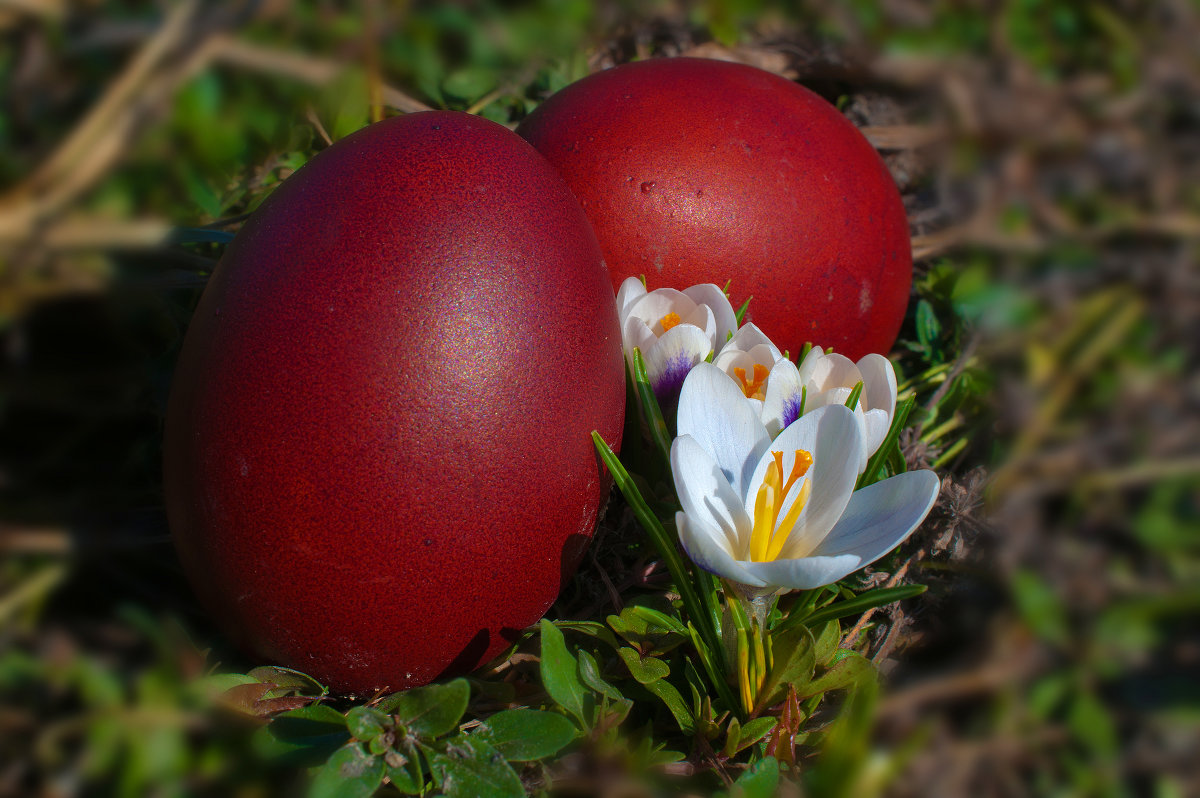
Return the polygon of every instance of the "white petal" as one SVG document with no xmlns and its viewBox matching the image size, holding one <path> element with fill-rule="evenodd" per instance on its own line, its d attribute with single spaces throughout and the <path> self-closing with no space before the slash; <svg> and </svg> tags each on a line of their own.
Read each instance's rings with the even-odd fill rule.
<svg viewBox="0 0 1200 798">
<path fill-rule="evenodd" d="M 677 433 L 693 437 L 715 460 L 736 492 L 741 496 L 750 473 L 769 444 L 770 440 L 755 411 L 733 379 L 710 363 L 698 363 L 685 380 L 680 396 L 677 415 Z"/>
<path fill-rule="evenodd" d="M 659 323 L 663 317 L 670 313 L 676 313 L 681 319 L 694 311 L 696 303 L 681 292 L 673 289 L 662 288 L 654 290 L 640 297 L 629 306 L 629 316 L 643 319 L 655 331 L 661 330 Z"/>
<path fill-rule="evenodd" d="M 707 305 L 697 304 L 695 308 L 685 316 L 681 314 L 682 323 L 692 324 L 702 330 L 711 343 L 714 351 L 720 348 L 720 344 L 723 338 L 719 341 L 715 317 L 711 309 Z"/>
<path fill-rule="evenodd" d="M 768 379 L 763 401 L 762 420 L 770 436 L 775 437 L 787 426 L 799 417 L 800 404 L 803 392 L 797 368 L 791 361 L 781 358 L 772 366 Z"/>
<path fill-rule="evenodd" d="M 629 310 L 633 303 L 647 293 L 645 286 L 638 277 L 629 277 L 620 285 L 616 298 L 620 322 L 624 323 L 629 314 Z"/>
<path fill-rule="evenodd" d="M 698 304 L 704 304 L 712 309 L 716 323 L 716 333 L 715 346 L 718 351 L 723 347 L 729 337 L 737 327 L 736 315 L 728 298 L 720 288 L 713 283 L 691 286 L 682 292 Z"/>
<path fill-rule="evenodd" d="M 711 351 L 710 341 L 699 328 L 688 324 L 679 324 L 667 331 L 647 350 L 643 350 L 648 378 L 658 397 L 672 396 L 676 393 L 693 367 L 704 360 Z"/>
<path fill-rule="evenodd" d="M 812 379 L 818 391 L 828 391 L 833 388 L 840 387 L 851 389 L 863 379 L 855 363 L 844 356 L 836 353 L 830 353 L 817 362 Z"/>
<path fill-rule="evenodd" d="M 866 433 L 865 437 L 866 449 L 868 457 L 876 452 L 886 436 L 890 426 L 891 420 L 883 409 L 870 409 L 862 416 Z"/>
<path fill-rule="evenodd" d="M 646 352 L 657 344 L 658 338 L 650 329 L 642 319 L 631 316 L 624 321 L 622 329 L 622 337 L 626 358 L 632 369 L 633 353 L 634 348 L 641 348 L 644 357 Z"/>
<path fill-rule="evenodd" d="M 785 476 L 796 449 L 808 450 L 814 459 L 808 476 L 812 481 L 811 495 L 779 557 L 790 559 L 806 555 L 821 541 L 838 520 L 850 499 L 859 470 L 861 454 L 861 430 L 849 408 L 834 405 L 807 413 L 781 432 L 758 463 L 749 485 L 759 486 L 772 459 L 770 451 L 784 452 Z M 742 495 L 748 503 L 746 513 L 752 516 L 754 496 Z M 786 514 L 791 504 L 785 499 L 780 515 Z"/>
<path fill-rule="evenodd" d="M 856 363 L 864 383 L 863 397 L 867 410 L 883 410 L 886 414 L 889 425 L 895 411 L 898 388 L 894 369 L 890 361 L 884 356 L 872 353 L 864 356 Z"/>
<path fill-rule="evenodd" d="M 681 435 L 673 441 L 670 455 L 672 474 L 681 507 L 688 516 L 708 527 L 723 539 L 722 544 L 728 554 L 735 556 L 741 552 L 750 534 L 750 519 L 745 516 L 741 500 L 713 457 L 690 435 Z"/>
<path fill-rule="evenodd" d="M 743 563 L 744 567 L 754 578 L 768 585 L 792 589 L 810 589 L 834 583 L 865 565 L 859 557 L 853 554 L 844 554 L 837 556 L 814 556 L 788 560 L 780 560 L 758 563 Z"/>
<path fill-rule="evenodd" d="M 761 587 L 765 585 L 745 568 L 746 563 L 736 561 L 720 543 L 720 538 L 712 534 L 711 530 L 702 530 L 703 524 L 694 518 L 688 518 L 685 513 L 676 512 L 676 523 L 681 543 L 689 558 L 704 570 L 737 582 L 755 587 Z"/>
<path fill-rule="evenodd" d="M 924 520 L 938 497 L 940 485 L 938 477 L 929 469 L 903 473 L 856 491 L 842 516 L 831 532 L 811 554 L 816 556 L 856 555 L 865 566 L 895 548 Z"/>
<path fill-rule="evenodd" d="M 754 323 L 747 323 L 737 330 L 726 346 L 745 352 L 750 352 L 757 346 L 767 346 L 772 354 L 770 361 L 762 361 L 772 363 L 781 358 L 782 354 L 769 338 Z"/>
<path fill-rule="evenodd" d="M 807 385 L 814 382 L 814 375 L 822 368 L 821 364 L 825 357 L 824 351 L 819 347 L 815 346 L 811 348 L 798 368 L 799 373 L 802 384 Z"/>
</svg>

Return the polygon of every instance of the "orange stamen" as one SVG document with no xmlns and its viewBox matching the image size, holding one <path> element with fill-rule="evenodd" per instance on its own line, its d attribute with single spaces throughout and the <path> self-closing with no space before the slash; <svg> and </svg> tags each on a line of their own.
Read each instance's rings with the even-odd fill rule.
<svg viewBox="0 0 1200 798">
<path fill-rule="evenodd" d="M 674 312 L 670 312 L 661 318 L 659 322 L 663 328 L 664 332 L 668 331 L 682 322 L 679 315 Z"/>
<path fill-rule="evenodd" d="M 745 368 L 737 367 L 733 369 L 735 377 L 739 382 L 745 396 L 749 398 L 764 399 L 763 386 L 769 375 L 769 369 L 764 365 L 756 363 L 753 367 L 753 378 L 747 379 Z"/>
</svg>

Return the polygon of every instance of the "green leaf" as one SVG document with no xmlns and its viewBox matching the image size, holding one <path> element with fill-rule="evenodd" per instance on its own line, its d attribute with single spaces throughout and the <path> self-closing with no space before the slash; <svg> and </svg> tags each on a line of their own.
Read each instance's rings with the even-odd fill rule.
<svg viewBox="0 0 1200 798">
<path fill-rule="evenodd" d="M 737 780 L 734 785 L 733 795 L 743 798 L 773 798 L 776 794 L 779 784 L 779 762 L 773 757 L 766 757 L 746 770 Z"/>
<path fill-rule="evenodd" d="M 549 620 L 543 618 L 540 623 L 541 637 L 541 657 L 540 670 L 543 684 L 549 696 L 557 703 L 577 718 L 582 728 L 589 728 L 589 723 L 584 711 L 583 701 L 584 691 L 578 677 L 578 664 L 575 658 L 568 652 L 563 635 Z"/>
<path fill-rule="evenodd" d="M 647 685 L 659 680 L 670 674 L 669 666 L 661 660 L 651 657 L 643 658 L 637 650 L 627 647 L 619 649 L 618 654 L 625 663 L 631 674 L 640 684 Z"/>
<path fill-rule="evenodd" d="M 806 684 L 797 686 L 797 698 L 801 700 L 833 690 L 845 689 L 857 683 L 868 675 L 874 675 L 875 671 L 874 665 L 868 660 L 855 652 L 847 652 L 847 655 L 837 661 L 819 677 Z"/>
<path fill-rule="evenodd" d="M 578 653 L 579 667 L 579 676 L 584 685 L 598 693 L 612 700 L 620 700 L 624 698 L 623 694 L 614 686 L 602 678 L 598 664 L 592 655 L 585 650 L 580 649 Z"/>
<path fill-rule="evenodd" d="M 737 747 L 741 737 L 741 729 L 740 722 L 736 716 L 732 716 L 729 721 L 726 731 L 726 740 L 721 752 L 727 757 L 732 757 L 738 749 Z"/>
<path fill-rule="evenodd" d="M 384 733 L 390 719 L 386 714 L 374 708 L 363 706 L 357 706 L 350 709 L 346 715 L 347 727 L 353 737 L 359 740 L 370 740 Z"/>
<path fill-rule="evenodd" d="M 291 766 L 312 766 L 323 762 L 350 738 L 344 715 L 323 704 L 315 704 L 277 715 L 270 724 L 255 732 L 254 747 L 265 758 L 272 759 Z"/>
<path fill-rule="evenodd" d="M 573 741 L 576 735 L 576 729 L 569 719 L 557 713 L 526 709 L 513 709 L 500 712 L 486 719 L 475 734 L 488 742 L 504 759 L 512 761 L 533 761 L 554 755 Z"/>
<path fill-rule="evenodd" d="M 675 719 L 680 731 L 689 736 L 693 735 L 695 728 L 695 719 L 677 688 L 665 679 L 658 679 L 644 685 L 645 689 L 659 698 L 667 707 Z"/>
<path fill-rule="evenodd" d="M 382 782 L 385 772 L 384 759 L 369 754 L 363 744 L 353 743 L 337 750 L 317 772 L 308 794 L 309 798 L 367 798 L 372 795 Z"/>
<path fill-rule="evenodd" d="M 707 648 L 708 656 L 723 666 L 721 641 L 713 624 L 713 611 L 707 611 L 691 579 L 688 570 L 673 541 L 651 510 L 627 471 L 598 432 L 593 431 L 592 435 L 595 447 L 613 476 L 615 482 L 665 563 L 676 587 L 679 591 L 689 620 L 695 627 Z"/>
<path fill-rule="evenodd" d="M 379 708 L 385 712 L 390 711 L 410 732 L 429 741 L 454 730 L 468 705 L 470 689 L 465 679 L 458 678 L 444 685 L 432 685 L 403 692 L 380 704 Z"/>
<path fill-rule="evenodd" d="M 451 72 L 442 82 L 442 89 L 446 94 L 463 101 L 472 102 L 482 97 L 496 87 L 496 80 L 494 70 L 481 67 L 468 67 Z"/>
<path fill-rule="evenodd" d="M 888 588 L 880 588 L 867 591 L 847 600 L 836 602 L 815 611 L 802 620 L 803 624 L 811 628 L 829 621 L 860 614 L 870 609 L 917 596 L 926 592 L 927 587 L 923 585 L 904 585 Z M 791 617 L 782 623 L 780 628 L 787 628 L 793 625 Z"/>
<path fill-rule="evenodd" d="M 429 758 L 435 778 L 446 798 L 522 798 L 527 794 L 518 776 L 506 762 L 499 752 L 478 735 L 460 735 L 447 742 L 444 752 L 436 752 Z"/>
<path fill-rule="evenodd" d="M 649 380 L 644 358 L 639 348 L 635 347 L 633 351 L 633 370 L 632 374 L 636 390 L 650 433 L 652 441 L 663 463 L 669 467 L 670 460 L 671 436 L 652 386 Z"/>
<path fill-rule="evenodd" d="M 811 679 L 815 666 L 815 642 L 809 629 L 803 625 L 772 634 L 773 654 L 773 665 L 768 671 L 756 700 L 752 715 L 757 716 L 784 697 L 790 684 L 802 685 Z"/>
<path fill-rule="evenodd" d="M 388 752 L 383 757 L 386 769 L 386 773 L 392 785 L 400 792 L 406 794 L 420 794 L 423 790 L 425 781 L 418 752 L 412 748 L 406 755 L 397 751 Z"/>
<path fill-rule="evenodd" d="M 1012 585 L 1016 604 L 1023 619 L 1038 637 L 1046 641 L 1057 644 L 1065 644 L 1069 638 L 1068 624 L 1062 603 L 1050 585 L 1032 571 L 1022 570 L 1014 575 Z"/>
<path fill-rule="evenodd" d="M 739 327 L 742 323 L 750 303 L 754 296 L 749 296 L 735 313 L 736 322 Z"/>
<path fill-rule="evenodd" d="M 897 449 L 897 443 L 900 432 L 904 429 L 911 412 L 916 403 L 916 396 L 910 396 L 897 406 L 891 425 L 885 438 L 876 451 L 870 458 L 864 471 L 859 478 L 855 488 L 861 488 L 877 482 L 881 478 L 883 466 L 887 461 L 890 453 Z"/>
<path fill-rule="evenodd" d="M 585 634 L 606 643 L 614 649 L 619 648 L 621 644 L 606 625 L 594 621 L 557 621 L 555 625 L 561 631 L 572 631 Z"/>
<path fill-rule="evenodd" d="M 779 719 L 768 716 L 749 720 L 741 729 L 740 735 L 735 751 L 741 751 L 755 744 L 767 736 L 777 725 Z"/>
<path fill-rule="evenodd" d="M 918 340 L 922 347 L 929 349 L 936 342 L 941 330 L 941 325 L 935 314 L 932 306 L 928 300 L 923 299 L 918 302 L 915 321 Z"/>
<path fill-rule="evenodd" d="M 248 672 L 249 676 L 261 682 L 269 682 L 274 684 L 279 688 L 286 688 L 301 695 L 324 695 L 328 692 L 327 688 L 314 678 L 299 671 L 279 666 L 262 666 L 255 668 Z"/>
<path fill-rule="evenodd" d="M 864 386 L 864 384 L 861 380 L 856 383 L 846 401 L 845 406 L 852 410 L 856 409 Z"/>
<path fill-rule="evenodd" d="M 823 667 L 828 666 L 837 651 L 837 647 L 841 637 L 840 624 L 835 620 L 830 620 L 823 625 L 816 636 L 815 657 L 816 664 Z M 810 623 L 809 628 L 814 628 Z"/>
</svg>

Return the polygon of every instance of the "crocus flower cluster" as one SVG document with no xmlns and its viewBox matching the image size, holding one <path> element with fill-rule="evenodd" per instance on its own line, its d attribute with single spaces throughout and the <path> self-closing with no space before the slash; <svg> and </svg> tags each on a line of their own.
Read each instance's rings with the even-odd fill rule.
<svg viewBox="0 0 1200 798">
<path fill-rule="evenodd" d="M 898 385 L 890 361 L 874 353 L 856 362 L 814 347 L 797 367 L 752 323 L 737 329 L 728 300 L 716 285 L 696 286 L 681 292 L 664 289 L 649 292 L 635 279 L 625 282 L 618 299 L 628 355 L 641 347 L 656 394 L 678 389 L 677 433 L 670 450 L 671 469 L 682 511 L 675 517 L 682 547 L 697 565 L 735 584 L 746 596 L 765 595 L 788 589 L 809 589 L 832 583 L 871 563 L 901 543 L 926 517 L 939 493 L 939 480 L 931 470 L 911 470 L 855 491 L 857 479 L 885 438 L 895 412 Z M 857 388 L 859 399 L 845 406 Z"/>
</svg>

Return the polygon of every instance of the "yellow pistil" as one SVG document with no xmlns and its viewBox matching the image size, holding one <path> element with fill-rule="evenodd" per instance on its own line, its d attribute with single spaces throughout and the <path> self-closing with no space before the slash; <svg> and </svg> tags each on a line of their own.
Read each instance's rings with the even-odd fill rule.
<svg viewBox="0 0 1200 798">
<path fill-rule="evenodd" d="M 783 452 L 772 452 L 773 461 L 768 467 L 762 483 L 756 495 L 750 545 L 750 557 L 752 561 L 759 562 L 773 561 L 779 556 L 811 494 L 811 480 L 805 480 L 791 506 L 780 523 L 779 516 L 785 498 L 795 483 L 806 475 L 813 462 L 810 452 L 796 449 L 794 462 L 786 483 L 783 479 Z"/>
<path fill-rule="evenodd" d="M 748 379 L 744 368 L 738 367 L 732 369 L 746 398 L 764 399 L 764 386 L 770 371 L 765 365 L 756 363 L 753 367 L 753 377 Z"/>
<path fill-rule="evenodd" d="M 659 322 L 663 329 L 664 333 L 681 323 L 681 318 L 676 312 L 669 312 L 660 319 Z"/>
</svg>

